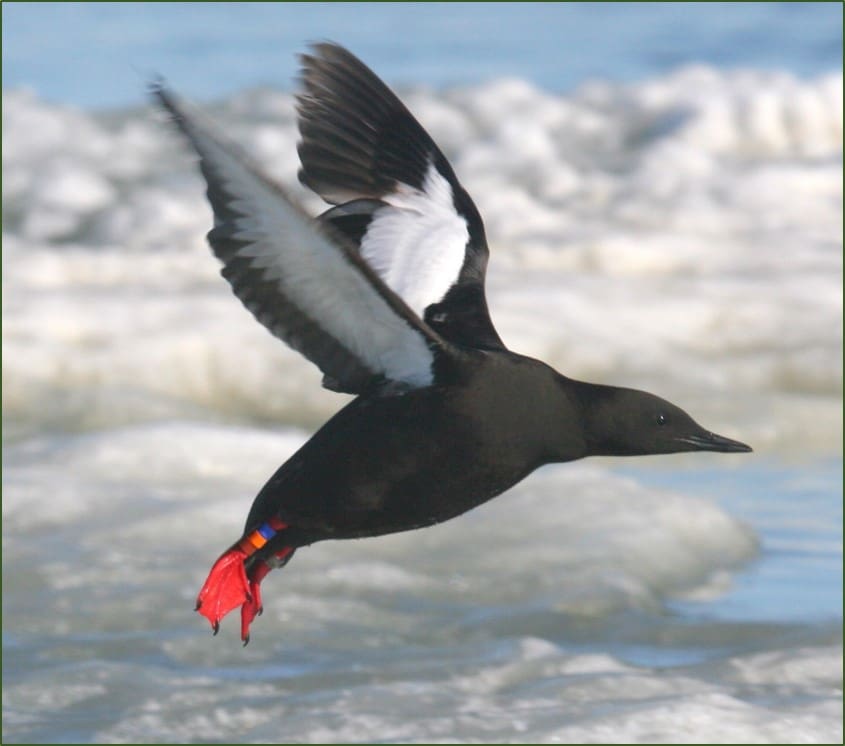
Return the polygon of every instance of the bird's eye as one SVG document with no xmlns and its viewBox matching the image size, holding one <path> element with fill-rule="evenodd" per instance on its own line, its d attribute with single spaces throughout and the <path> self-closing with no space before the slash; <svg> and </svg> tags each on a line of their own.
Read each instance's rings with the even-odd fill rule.
<svg viewBox="0 0 845 746">
<path fill-rule="evenodd" d="M 662 413 L 659 413 L 656 417 L 656 423 L 660 426 L 661 426 L 665 425 L 668 421 L 668 419 L 666 415 Z"/>
</svg>

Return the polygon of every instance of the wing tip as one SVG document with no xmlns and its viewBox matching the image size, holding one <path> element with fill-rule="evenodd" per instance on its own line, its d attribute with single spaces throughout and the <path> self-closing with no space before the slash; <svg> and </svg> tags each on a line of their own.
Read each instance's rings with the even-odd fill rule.
<svg viewBox="0 0 845 746">
<path fill-rule="evenodd" d="M 178 127 L 183 133 L 188 134 L 185 113 L 175 93 L 170 89 L 164 76 L 160 74 L 156 73 L 150 79 L 147 84 L 147 92 L 153 102 L 164 110 L 170 121 Z"/>
<path fill-rule="evenodd" d="M 158 73 L 154 73 L 147 82 L 146 87 L 147 94 L 155 102 L 163 106 L 169 110 L 173 109 L 173 95 L 168 86 L 165 77 Z"/>
</svg>

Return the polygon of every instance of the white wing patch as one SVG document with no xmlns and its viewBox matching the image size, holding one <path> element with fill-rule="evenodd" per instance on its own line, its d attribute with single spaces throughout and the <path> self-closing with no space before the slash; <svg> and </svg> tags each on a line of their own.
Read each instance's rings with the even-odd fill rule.
<svg viewBox="0 0 845 746">
<path fill-rule="evenodd" d="M 419 387 L 433 382 L 433 353 L 422 335 L 392 309 L 359 268 L 354 265 L 343 249 L 321 230 L 317 223 L 278 189 L 259 176 L 237 156 L 182 114 L 184 127 L 204 162 L 209 182 L 225 194 L 229 208 L 238 215 L 226 221 L 233 229 L 233 238 L 247 244 L 237 251 L 237 256 L 248 258 L 252 267 L 263 269 L 262 278 L 276 282 L 281 296 L 292 302 L 372 371 L 383 374 L 387 379 Z"/>
<path fill-rule="evenodd" d="M 464 262 L 469 235 L 466 220 L 455 211 L 451 186 L 437 170 L 433 163 L 429 162 L 422 191 L 400 183 L 397 190 L 380 198 L 387 204 L 375 211 L 366 233 L 361 242 L 361 255 L 378 273 L 390 288 L 395 292 L 421 317 L 428 306 L 441 300 L 452 285 L 456 282 Z"/>
</svg>

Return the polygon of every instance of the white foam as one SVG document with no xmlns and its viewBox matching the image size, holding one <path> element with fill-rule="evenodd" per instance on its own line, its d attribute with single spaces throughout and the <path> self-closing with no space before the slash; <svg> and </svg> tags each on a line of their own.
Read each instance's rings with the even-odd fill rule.
<svg viewBox="0 0 845 746">
<path fill-rule="evenodd" d="M 269 577 L 252 645 L 241 650 L 232 618 L 215 641 L 196 631 L 205 624 L 189 610 L 210 562 L 237 536 L 255 492 L 305 438 L 305 431 L 258 429 L 251 422 L 316 425 L 345 400 L 320 388 L 318 371 L 269 335 L 233 299 L 204 243 L 212 218 L 190 156 L 165 122 L 145 110 L 94 114 L 48 104 L 25 92 L 3 93 L 4 665 L 16 675 L 4 683 L 4 734 L 36 742 L 56 733 L 106 742 L 248 741 L 823 742 L 841 742 L 841 631 L 706 618 L 737 580 L 736 568 L 759 551 L 753 531 L 713 503 L 680 490 L 651 490 L 615 474 L 601 461 L 546 468 L 497 501 L 437 528 L 362 542 L 326 542 L 299 552 L 288 570 Z M 544 358 L 571 376 L 645 388 L 675 399 L 706 426 L 753 443 L 756 450 L 841 454 L 842 75 L 802 80 L 781 73 L 731 72 L 695 67 L 633 85 L 591 84 L 568 96 L 551 95 L 513 78 L 446 92 L 415 90 L 405 98 L 444 149 L 484 215 L 491 248 L 489 303 L 501 334 L 515 349 Z M 222 127 L 315 212 L 322 208 L 296 184 L 296 131 L 291 94 L 256 89 L 209 107 Z M 770 534 L 762 562 L 793 553 L 817 567 L 834 567 L 842 544 L 830 521 L 830 485 L 810 482 L 782 494 L 789 507 L 776 517 L 768 492 L 756 516 Z M 754 481 L 735 488 L 755 502 L 768 487 Z M 783 577 L 766 590 L 780 595 Z"/>
<path fill-rule="evenodd" d="M 810 447 L 835 450 L 841 438 L 841 409 L 836 403 L 841 395 L 842 75 L 800 80 L 782 73 L 728 72 L 696 67 L 634 85 L 591 84 L 569 96 L 551 95 L 513 78 L 444 93 L 420 90 L 407 95 L 415 113 L 444 147 L 485 218 L 491 248 L 490 303 L 494 319 L 510 346 L 548 360 L 570 376 L 680 393 L 699 406 L 696 417 L 717 430 L 721 400 L 754 444 L 805 446 L 804 428 L 763 422 L 773 397 L 787 407 L 792 422 L 813 422 Z M 316 392 L 317 372 L 263 332 L 230 296 L 203 241 L 212 219 L 191 159 L 162 118 L 140 111 L 94 114 L 53 106 L 25 92 L 4 93 L 4 407 L 19 422 L 95 422 L 138 420 L 143 410 L 164 412 L 176 402 L 213 413 L 291 419 L 313 425 L 337 407 L 338 398 Z M 262 90 L 240 94 L 212 108 L 222 127 L 291 190 L 306 195 L 296 183 L 295 122 L 291 95 Z M 320 210 L 316 197 L 305 197 L 311 209 Z"/>
<path fill-rule="evenodd" d="M 269 681 L 203 681 L 197 674 L 174 687 L 161 672 L 158 684 L 173 691 L 167 698 L 147 692 L 117 723 L 100 729 L 97 740 L 121 743 L 148 739 L 185 741 L 230 738 L 251 742 L 274 742 L 282 739 L 310 743 L 338 743 L 379 740 L 394 742 L 454 743 L 476 739 L 503 742 L 560 743 L 774 743 L 791 742 L 828 743 L 841 741 L 841 702 L 833 681 L 820 688 L 804 681 L 792 690 L 797 698 L 789 704 L 780 689 L 734 687 L 729 678 L 705 665 L 682 670 L 653 670 L 624 666 L 608 657 L 568 654 L 544 641 L 523 638 L 497 653 L 489 665 L 474 670 L 458 657 L 450 664 L 463 672 L 449 679 L 432 678 L 425 660 L 384 661 L 390 677 L 387 681 L 365 671 L 360 674 L 327 670 L 310 676 L 316 685 L 333 676 L 342 678 L 346 686 L 330 694 L 305 691 L 290 697 L 293 679 L 283 675 Z M 841 655 L 841 648 L 796 655 L 795 659 Z M 753 665 L 753 655 L 733 659 Z M 117 673 L 114 684 L 124 684 Z"/>
</svg>

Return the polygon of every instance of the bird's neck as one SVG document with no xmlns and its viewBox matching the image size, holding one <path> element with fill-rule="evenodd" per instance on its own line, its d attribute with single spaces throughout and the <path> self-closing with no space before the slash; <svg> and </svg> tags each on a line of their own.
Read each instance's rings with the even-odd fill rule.
<svg viewBox="0 0 845 746">
<path fill-rule="evenodd" d="M 614 403 L 618 394 L 622 389 L 612 386 L 585 382 L 568 379 L 567 389 L 579 418 L 583 443 L 583 457 L 592 456 L 627 455 L 624 444 L 620 442 L 618 418 L 614 417 Z"/>
</svg>

